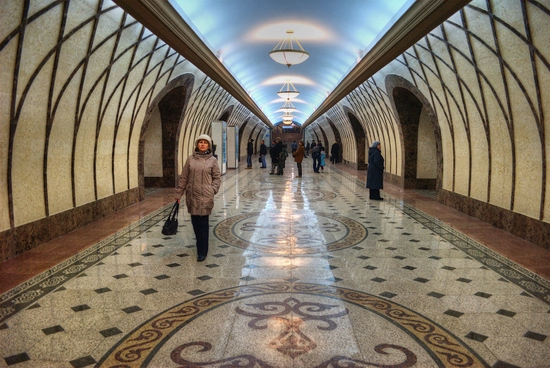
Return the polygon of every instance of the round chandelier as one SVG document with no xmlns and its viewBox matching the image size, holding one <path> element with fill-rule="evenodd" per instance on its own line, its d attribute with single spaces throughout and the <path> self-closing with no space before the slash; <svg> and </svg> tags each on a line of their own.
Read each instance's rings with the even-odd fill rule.
<svg viewBox="0 0 550 368">
<path fill-rule="evenodd" d="M 288 125 L 292 124 L 292 123 L 294 116 L 289 112 L 285 112 L 282 116 L 283 123 L 284 125 Z"/>
<path fill-rule="evenodd" d="M 287 99 L 281 108 L 281 110 L 285 113 L 290 113 L 296 110 L 296 107 L 291 103 L 290 99 Z"/>
<path fill-rule="evenodd" d="M 306 52 L 298 41 L 293 35 L 294 32 L 291 30 L 286 30 L 287 37 L 280 41 L 275 47 L 269 54 L 272 59 L 278 63 L 285 65 L 290 68 L 290 66 L 299 64 L 303 62 L 309 58 L 309 53 Z M 294 42 L 298 47 L 299 48 L 294 48 Z"/>
<path fill-rule="evenodd" d="M 278 90 L 277 95 L 285 100 L 289 100 L 294 98 L 298 96 L 300 93 L 295 87 L 291 81 L 287 80 L 283 85 L 279 91 Z"/>
</svg>

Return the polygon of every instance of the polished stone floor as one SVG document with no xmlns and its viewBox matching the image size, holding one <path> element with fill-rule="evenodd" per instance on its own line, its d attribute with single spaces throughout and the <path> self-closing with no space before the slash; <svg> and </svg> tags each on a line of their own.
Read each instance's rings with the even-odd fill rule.
<svg viewBox="0 0 550 368">
<path fill-rule="evenodd" d="M 369 201 L 363 174 L 341 164 L 325 168 L 325 173 L 314 174 L 306 159 L 303 178 L 295 178 L 295 170 L 288 165 L 283 176 L 269 175 L 269 170 L 231 170 L 224 176 L 211 219 L 210 251 L 206 261 L 197 264 L 191 220 L 185 209 L 180 209 L 178 234 L 170 237 L 160 233 L 173 199 L 173 190 L 148 190 L 145 202 L 0 264 L 0 366 L 24 367 L 428 367 L 550 367 L 550 271 L 548 251 L 436 203 L 429 192 L 405 191 L 389 186 L 383 191 L 384 201 Z"/>
</svg>

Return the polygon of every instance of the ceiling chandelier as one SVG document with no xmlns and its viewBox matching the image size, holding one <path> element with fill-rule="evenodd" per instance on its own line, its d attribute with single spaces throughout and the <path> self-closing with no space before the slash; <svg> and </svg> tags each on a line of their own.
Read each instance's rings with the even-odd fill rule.
<svg viewBox="0 0 550 368">
<path fill-rule="evenodd" d="M 289 100 L 296 97 L 300 94 L 298 90 L 295 87 L 290 80 L 287 80 L 287 81 L 281 88 L 277 94 L 280 98 L 282 98 L 286 100 Z"/>
<path fill-rule="evenodd" d="M 272 59 L 278 63 L 289 66 L 299 64 L 308 59 L 309 55 L 303 48 L 296 38 L 293 35 L 294 32 L 291 30 L 286 30 L 287 37 L 280 41 L 275 47 L 269 54 Z M 295 43 L 299 48 L 295 49 L 293 44 Z"/>
<path fill-rule="evenodd" d="M 296 107 L 291 103 L 290 99 L 287 99 L 283 105 L 282 104 L 281 110 L 286 113 L 290 113 L 296 110 Z"/>
<path fill-rule="evenodd" d="M 288 125 L 292 124 L 292 122 L 294 117 L 290 112 L 286 112 L 282 115 L 283 123 L 283 124 Z"/>
</svg>

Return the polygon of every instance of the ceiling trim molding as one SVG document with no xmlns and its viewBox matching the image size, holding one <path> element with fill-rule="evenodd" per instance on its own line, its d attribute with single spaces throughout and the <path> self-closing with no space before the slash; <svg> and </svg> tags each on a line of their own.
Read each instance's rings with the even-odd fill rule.
<svg viewBox="0 0 550 368">
<path fill-rule="evenodd" d="M 265 124 L 272 129 L 273 125 L 267 117 L 233 76 L 184 20 L 176 9 L 168 1 L 148 0 L 114 0 L 114 2 L 153 33 L 217 83 L 247 108 Z"/>
<path fill-rule="evenodd" d="M 429 1 L 416 1 L 365 56 L 338 85 L 327 98 L 302 125 L 303 129 L 319 118 L 361 84 L 408 49 L 431 31 L 469 3 L 472 0 L 431 0 Z"/>
</svg>

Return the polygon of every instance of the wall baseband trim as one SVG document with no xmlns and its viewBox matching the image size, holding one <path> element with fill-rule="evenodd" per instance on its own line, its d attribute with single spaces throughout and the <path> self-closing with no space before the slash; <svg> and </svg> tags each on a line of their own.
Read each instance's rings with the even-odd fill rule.
<svg viewBox="0 0 550 368">
<path fill-rule="evenodd" d="M 110 196 L 48 217 L 1 232 L 0 233 L 0 263 L 28 251 L 56 238 L 67 234 L 75 230 L 90 224 L 129 206 L 139 202 L 144 199 L 144 190 L 136 187 L 127 191 Z"/>
<path fill-rule="evenodd" d="M 468 197 L 442 189 L 437 194 L 437 201 L 447 206 L 473 217 L 483 221 L 542 247 L 546 249 L 550 249 L 550 223 L 545 222 L 484 202 Z"/>
</svg>

